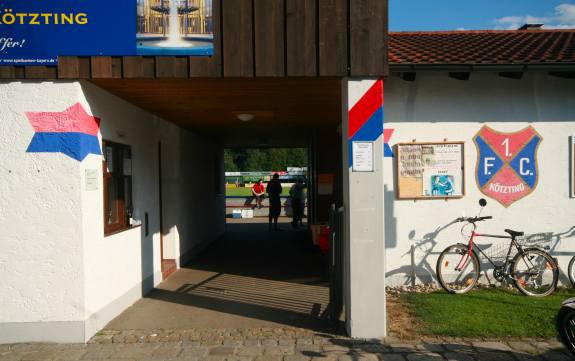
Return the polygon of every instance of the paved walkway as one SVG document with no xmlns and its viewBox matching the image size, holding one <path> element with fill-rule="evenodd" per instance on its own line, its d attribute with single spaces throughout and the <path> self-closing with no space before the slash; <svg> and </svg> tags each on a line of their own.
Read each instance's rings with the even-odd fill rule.
<svg viewBox="0 0 575 361">
<path fill-rule="evenodd" d="M 106 326 L 108 330 L 159 329 L 251 328 L 286 326 L 315 329 L 325 328 L 327 314 L 326 309 L 329 303 L 329 284 L 325 277 L 325 266 L 320 254 L 312 246 L 307 230 L 293 230 L 290 224 L 282 223 L 278 232 L 268 230 L 267 219 L 229 220 L 226 234 L 203 251 L 198 257 L 175 273 Z M 290 219 L 281 219 L 285 222 Z"/>
<path fill-rule="evenodd" d="M 166 331 L 160 330 L 134 331 L 105 331 L 96 336 L 86 345 L 27 344 L 7 345 L 0 345 L 0 360 L 7 360 L 206 360 L 217 361 L 234 360 L 257 361 L 261 360 L 272 361 L 335 360 L 339 361 L 356 360 L 374 361 L 378 360 L 395 361 L 444 360 L 464 361 L 473 360 L 487 361 L 528 360 L 573 360 L 564 353 L 560 344 L 555 340 L 509 340 L 505 341 L 428 338 L 412 342 L 389 339 L 384 341 L 372 340 L 355 340 L 331 334 L 292 328 L 259 328 L 255 329 L 223 329 Z"/>
<path fill-rule="evenodd" d="M 433 360 L 481 361 L 534 360 L 570 360 L 556 340 L 515 339 L 506 341 L 433 338 L 410 341 L 389 338 L 385 340 L 354 340 L 331 333 L 324 314 L 328 303 L 328 287 L 322 276 L 324 271 L 303 235 L 289 230 L 289 225 L 282 224 L 283 232 L 268 232 L 266 224 L 230 225 L 229 233 L 193 262 L 113 321 L 87 344 L 30 344 L 0 345 L 0 360 L 209 360 L 213 361 L 236 360 L 255 361 L 368 360 L 404 361 Z"/>
</svg>

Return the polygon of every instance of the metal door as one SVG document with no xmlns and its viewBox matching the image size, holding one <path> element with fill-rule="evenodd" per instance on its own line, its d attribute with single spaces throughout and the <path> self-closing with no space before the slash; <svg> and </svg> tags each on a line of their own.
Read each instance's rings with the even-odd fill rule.
<svg viewBox="0 0 575 361">
<path fill-rule="evenodd" d="M 342 235 L 344 210 L 343 206 L 339 206 L 332 204 L 330 208 L 329 216 L 330 236 L 330 260 L 329 264 L 330 286 L 330 317 L 336 326 L 340 326 L 340 319 L 344 308 L 343 295 L 343 239 Z"/>
</svg>

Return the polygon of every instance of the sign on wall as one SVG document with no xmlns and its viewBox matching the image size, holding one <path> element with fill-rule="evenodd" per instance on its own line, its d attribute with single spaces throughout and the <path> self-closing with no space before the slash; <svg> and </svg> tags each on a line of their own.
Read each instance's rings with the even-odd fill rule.
<svg viewBox="0 0 575 361">
<path fill-rule="evenodd" d="M 0 0 L 0 65 L 56 65 L 58 56 L 96 56 L 100 55 L 115 56 L 144 55 L 212 55 L 213 45 L 212 0 L 19 0 Z"/>
<path fill-rule="evenodd" d="M 496 200 L 506 208 L 520 199 L 528 195 L 536 188 L 538 180 L 537 150 L 542 138 L 534 128 L 530 126 L 514 133 L 499 132 L 487 126 L 483 126 L 474 138 L 478 153 L 476 169 L 476 178 L 478 186 L 485 195 Z"/>
<path fill-rule="evenodd" d="M 421 199 L 444 198 L 458 198 L 464 196 L 464 142 L 418 143 L 413 143 L 401 143 L 397 145 L 397 195 L 399 199 Z"/>
<path fill-rule="evenodd" d="M 352 172 L 374 172 L 374 146 L 373 142 L 352 142 L 352 153 L 353 159 Z"/>
</svg>

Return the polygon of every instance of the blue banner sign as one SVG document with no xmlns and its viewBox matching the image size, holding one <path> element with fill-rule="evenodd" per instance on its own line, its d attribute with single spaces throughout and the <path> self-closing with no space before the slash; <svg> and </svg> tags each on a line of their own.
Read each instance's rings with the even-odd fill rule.
<svg viewBox="0 0 575 361">
<path fill-rule="evenodd" d="M 0 65 L 56 65 L 58 56 L 99 56 L 160 55 L 213 55 L 212 8 L 211 0 L 0 0 Z"/>
</svg>

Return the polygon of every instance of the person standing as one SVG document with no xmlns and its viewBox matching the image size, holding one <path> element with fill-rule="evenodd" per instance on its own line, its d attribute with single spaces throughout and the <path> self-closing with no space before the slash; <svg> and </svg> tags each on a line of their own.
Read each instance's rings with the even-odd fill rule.
<svg viewBox="0 0 575 361">
<path fill-rule="evenodd" d="M 299 228 L 302 224 L 303 213 L 305 200 L 304 191 L 304 183 L 302 179 L 298 178 L 296 182 L 292 186 L 289 192 L 291 197 L 292 217 L 293 215 L 292 226 L 295 228 Z"/>
<path fill-rule="evenodd" d="M 277 221 L 278 223 L 278 218 L 281 212 L 281 201 L 280 196 L 283 190 L 281 184 L 279 180 L 279 175 L 276 173 L 274 173 L 272 179 L 268 184 L 266 190 L 269 196 L 269 200 L 270 204 L 269 209 L 269 229 L 272 230 L 272 219 L 274 224 L 274 228 L 277 232 L 278 228 Z"/>
<path fill-rule="evenodd" d="M 262 207 L 262 203 L 265 192 L 265 188 L 263 184 L 261 179 L 259 179 L 252 187 L 252 194 L 254 197 L 256 201 L 256 205 L 260 210 Z"/>
</svg>

